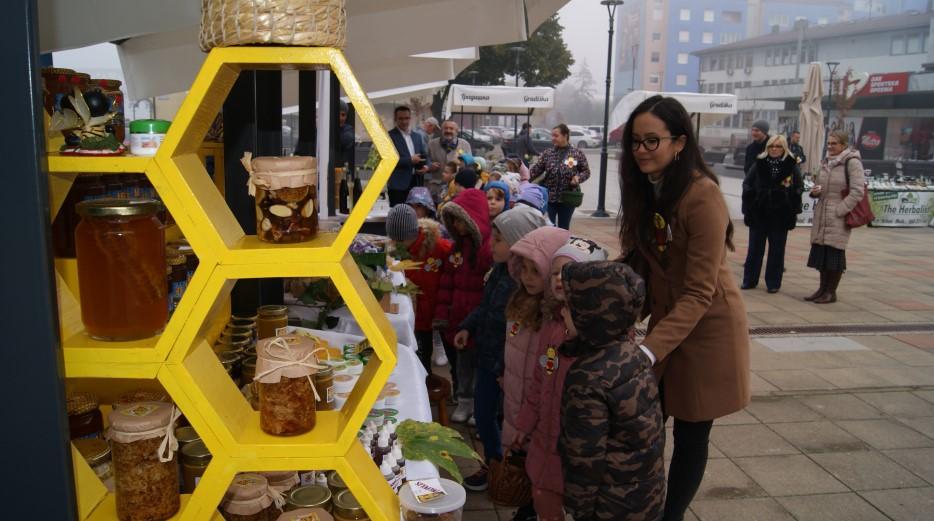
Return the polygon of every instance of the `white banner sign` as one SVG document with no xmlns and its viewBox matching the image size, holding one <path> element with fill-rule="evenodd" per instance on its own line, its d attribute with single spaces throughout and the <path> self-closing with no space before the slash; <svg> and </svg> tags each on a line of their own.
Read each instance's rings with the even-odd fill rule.
<svg viewBox="0 0 934 521">
<path fill-rule="evenodd" d="M 470 108 L 482 107 L 486 109 L 492 109 L 492 112 L 524 112 L 528 109 L 553 108 L 554 104 L 554 89 L 549 87 L 515 87 L 493 86 L 476 86 L 453 84 L 449 96 L 452 106 L 452 112 L 465 111 L 470 112 Z"/>
<path fill-rule="evenodd" d="M 872 226 L 877 227 L 926 227 L 934 223 L 934 191 L 899 191 L 869 190 L 870 204 L 875 216 Z M 797 216 L 797 226 L 812 226 L 813 220 L 813 205 L 815 200 L 808 195 L 808 190 L 802 194 L 802 213 Z"/>
</svg>

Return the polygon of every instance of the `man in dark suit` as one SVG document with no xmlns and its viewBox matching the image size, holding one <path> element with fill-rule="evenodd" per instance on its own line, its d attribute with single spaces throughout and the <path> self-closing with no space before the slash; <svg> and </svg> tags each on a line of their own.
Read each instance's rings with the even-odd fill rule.
<svg viewBox="0 0 934 521">
<path fill-rule="evenodd" d="M 399 155 L 399 162 L 392 173 L 388 183 L 388 193 L 390 206 L 404 203 L 410 189 L 415 185 L 415 174 L 427 172 L 427 167 L 425 159 L 426 153 L 423 140 L 411 132 L 411 110 L 406 106 L 397 106 L 394 111 L 394 121 L 396 126 L 389 133 Z"/>
</svg>

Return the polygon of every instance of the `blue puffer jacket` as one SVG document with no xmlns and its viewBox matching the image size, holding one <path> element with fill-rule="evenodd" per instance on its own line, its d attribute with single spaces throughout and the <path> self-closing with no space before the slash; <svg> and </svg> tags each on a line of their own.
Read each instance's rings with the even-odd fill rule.
<svg viewBox="0 0 934 521">
<path fill-rule="evenodd" d="M 515 281 L 510 277 L 506 263 L 495 263 L 485 282 L 482 302 L 464 320 L 458 328 L 468 330 L 476 348 L 477 365 L 499 376 L 503 376 L 504 368 L 504 350 L 506 335 L 506 320 L 505 311 L 507 303 L 516 286 Z"/>
</svg>

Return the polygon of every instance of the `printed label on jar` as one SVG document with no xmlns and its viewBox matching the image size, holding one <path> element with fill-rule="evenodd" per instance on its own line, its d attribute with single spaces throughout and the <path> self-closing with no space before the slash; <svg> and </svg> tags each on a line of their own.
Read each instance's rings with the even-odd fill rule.
<svg viewBox="0 0 934 521">
<path fill-rule="evenodd" d="M 274 334 L 277 336 L 283 336 L 288 335 L 290 331 L 288 326 L 285 327 L 277 328 Z M 295 343 L 294 339 L 292 343 Z"/>
<path fill-rule="evenodd" d="M 304 472 L 300 474 L 300 481 L 302 486 L 311 485 L 316 484 L 316 474 L 313 470 L 309 472 Z"/>
<path fill-rule="evenodd" d="M 332 386 L 326 388 L 326 403 L 333 403 L 335 398 L 334 393 L 334 387 Z"/>
<path fill-rule="evenodd" d="M 135 407 L 122 409 L 118 411 L 121 414 L 128 416 L 139 417 L 143 417 L 147 416 L 157 410 L 161 406 L 152 404 L 140 404 Z"/>
<path fill-rule="evenodd" d="M 426 503 L 443 496 L 447 495 L 439 479 L 435 478 L 430 479 L 411 481 L 409 483 L 413 495 L 418 503 Z"/>
</svg>

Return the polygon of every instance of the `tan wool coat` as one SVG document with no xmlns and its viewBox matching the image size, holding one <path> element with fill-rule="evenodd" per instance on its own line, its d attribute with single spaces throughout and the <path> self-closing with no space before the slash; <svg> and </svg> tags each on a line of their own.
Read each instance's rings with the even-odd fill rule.
<svg viewBox="0 0 934 521">
<path fill-rule="evenodd" d="M 715 419 L 743 409 L 750 401 L 750 369 L 748 327 L 744 302 L 727 262 L 726 230 L 730 221 L 729 213 L 719 186 L 710 179 L 698 175 L 686 190 L 670 219 L 672 239 L 665 253 L 659 253 L 655 245 L 640 245 L 639 249 L 648 262 L 648 307 L 651 314 L 647 336 L 642 343 L 657 357 L 656 372 L 664 388 L 664 409 L 666 414 L 685 421 L 705 421 Z"/>
<path fill-rule="evenodd" d="M 844 251 L 847 247 L 851 231 L 845 222 L 846 214 L 853 210 L 865 194 L 864 184 L 865 180 L 864 172 L 859 151 L 848 149 L 835 158 L 824 158 L 816 182 L 822 187 L 822 191 L 814 206 L 813 225 L 811 231 L 811 244 L 825 245 Z M 845 198 L 840 194 L 846 187 L 845 162 L 847 163 L 850 181 L 850 192 Z"/>
</svg>

